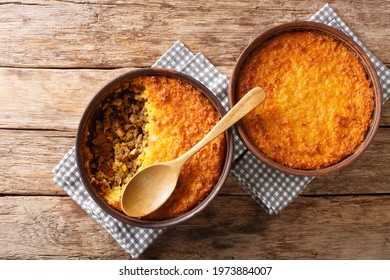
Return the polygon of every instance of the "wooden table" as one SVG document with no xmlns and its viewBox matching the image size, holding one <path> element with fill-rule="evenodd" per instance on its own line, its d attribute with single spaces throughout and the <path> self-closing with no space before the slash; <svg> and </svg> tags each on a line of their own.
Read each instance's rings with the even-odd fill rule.
<svg viewBox="0 0 390 280">
<path fill-rule="evenodd" d="M 104 229 L 97 224 L 53 182 L 51 170 L 74 144 L 77 125 L 87 103 L 106 82 L 129 69 L 150 66 L 179 38 L 192 52 L 201 52 L 223 73 L 230 76 L 235 62 L 245 45 L 261 32 L 275 25 L 297 20 L 306 20 L 324 5 L 324 1 L 249 1 L 245 0 L 215 1 L 202 0 L 160 1 L 61 1 L 26 0 L 19 3 L 0 0 L 0 253 L 0 259 L 131 259 Z M 278 216 L 270 216 L 241 188 L 234 178 L 230 178 L 214 202 L 201 214 L 185 223 L 168 230 L 147 249 L 140 259 L 390 259 L 390 103 L 384 105 L 381 126 L 373 143 L 360 159 L 341 172 L 315 179 L 295 201 Z M 330 1 L 331 5 L 373 53 L 386 64 L 390 66 L 390 1 Z"/>
</svg>

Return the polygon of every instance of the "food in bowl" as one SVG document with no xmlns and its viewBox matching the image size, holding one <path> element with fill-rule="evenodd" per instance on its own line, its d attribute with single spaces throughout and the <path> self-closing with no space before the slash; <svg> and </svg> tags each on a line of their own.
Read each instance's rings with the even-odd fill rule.
<svg viewBox="0 0 390 280">
<path fill-rule="evenodd" d="M 121 197 L 125 185 L 137 171 L 154 163 L 172 160 L 183 154 L 203 138 L 220 119 L 220 114 L 213 105 L 198 88 L 186 81 L 177 77 L 150 74 L 134 76 L 120 83 L 111 89 L 107 97 L 102 103 L 98 117 L 94 121 L 90 144 L 84 146 L 83 151 L 85 161 L 84 165 L 89 182 L 103 200 L 116 210 L 121 211 Z M 162 220 L 174 218 L 192 209 L 208 196 L 220 178 L 224 167 L 227 147 L 225 136 L 223 133 L 192 157 L 182 168 L 177 185 L 173 193 L 166 203 L 154 212 L 142 218 L 146 220 Z"/>
<path fill-rule="evenodd" d="M 243 63 L 237 76 L 236 86 L 237 98 L 240 99 L 247 91 L 255 86 L 260 86 L 267 92 L 267 99 L 242 119 L 242 127 L 252 142 L 265 156 L 279 164 L 290 168 L 304 170 L 314 170 L 328 167 L 337 163 L 353 153 L 365 139 L 368 130 L 371 124 L 375 104 L 373 87 L 361 62 L 353 52 L 338 40 L 321 32 L 302 30 L 290 30 L 270 37 L 252 50 Z"/>
</svg>

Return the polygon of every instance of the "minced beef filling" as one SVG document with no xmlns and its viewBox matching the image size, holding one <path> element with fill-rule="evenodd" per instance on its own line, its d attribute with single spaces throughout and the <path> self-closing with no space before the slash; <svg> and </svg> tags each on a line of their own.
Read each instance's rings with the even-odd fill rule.
<svg viewBox="0 0 390 280">
<path fill-rule="evenodd" d="M 112 189 L 125 183 L 137 172 L 138 168 L 141 164 L 137 159 L 143 149 L 147 144 L 147 136 L 144 132 L 147 121 L 147 113 L 144 105 L 145 101 L 141 95 L 127 88 L 117 90 L 105 101 L 102 107 L 102 115 L 96 120 L 91 150 L 92 155 L 90 166 L 91 174 L 95 185 L 107 185 Z"/>
</svg>

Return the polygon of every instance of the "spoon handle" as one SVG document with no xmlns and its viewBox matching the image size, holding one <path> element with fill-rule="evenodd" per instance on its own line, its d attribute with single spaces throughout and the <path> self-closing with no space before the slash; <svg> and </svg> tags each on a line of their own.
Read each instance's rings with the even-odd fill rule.
<svg viewBox="0 0 390 280">
<path fill-rule="evenodd" d="M 245 94 L 239 101 L 209 132 L 206 136 L 188 151 L 179 158 L 178 160 L 185 162 L 197 152 L 214 139 L 226 130 L 233 125 L 250 111 L 263 101 L 266 95 L 263 89 L 259 87 L 255 87 Z"/>
</svg>

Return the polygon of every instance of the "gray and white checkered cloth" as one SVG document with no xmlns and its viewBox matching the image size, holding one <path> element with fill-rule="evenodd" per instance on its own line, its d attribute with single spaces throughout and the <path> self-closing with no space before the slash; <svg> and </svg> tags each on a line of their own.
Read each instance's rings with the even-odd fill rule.
<svg viewBox="0 0 390 280">
<path fill-rule="evenodd" d="M 244 146 L 235 132 L 235 150 L 234 165 L 231 171 L 245 190 L 270 214 L 277 214 L 296 198 L 310 182 L 314 177 L 302 177 L 285 174 L 271 168 L 256 159 Z M 110 233 L 125 251 L 135 258 L 139 257 L 154 240 L 162 233 L 165 229 L 150 229 L 134 227 L 123 223 L 115 219 L 103 211 L 93 200 L 83 186 L 75 160 L 75 151 L 73 147 L 53 170 L 55 182 L 86 212 L 98 223 Z M 229 82 L 227 77 L 220 73 L 201 53 L 193 54 L 178 40 L 152 67 L 170 68 L 189 75 L 197 79 L 210 89 L 219 99 L 224 107 L 228 109 L 227 91 Z M 325 5 L 322 9 L 313 16 L 310 20 L 326 23 L 340 29 L 351 37 L 366 51 L 376 67 L 383 89 L 383 97 L 384 103 L 390 96 L 390 70 L 367 50 L 353 34 L 348 27 L 337 15 L 329 5 Z"/>
</svg>

